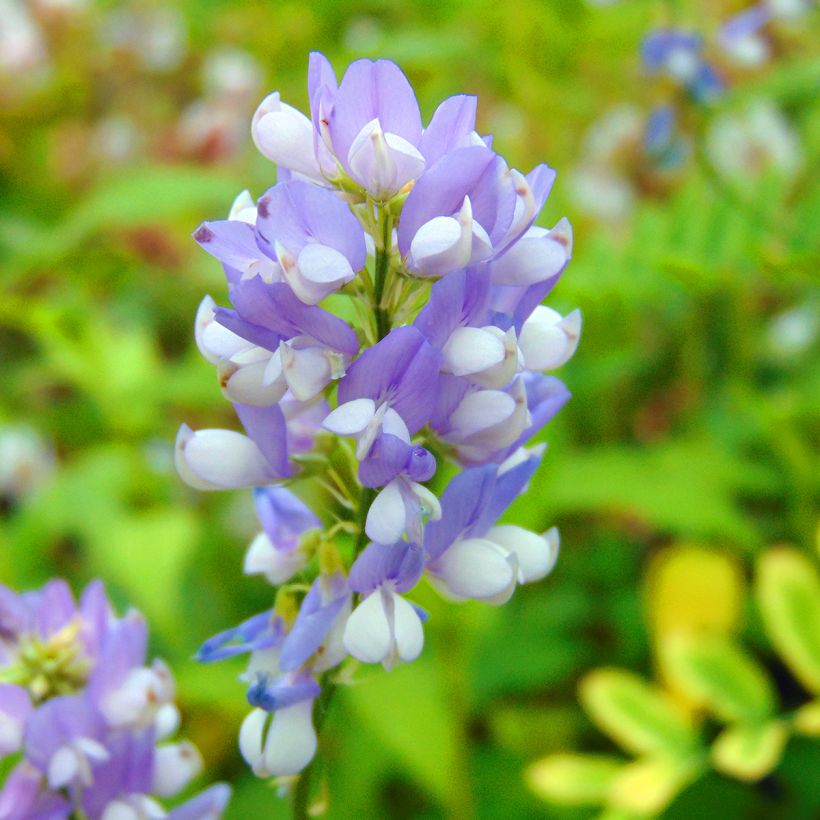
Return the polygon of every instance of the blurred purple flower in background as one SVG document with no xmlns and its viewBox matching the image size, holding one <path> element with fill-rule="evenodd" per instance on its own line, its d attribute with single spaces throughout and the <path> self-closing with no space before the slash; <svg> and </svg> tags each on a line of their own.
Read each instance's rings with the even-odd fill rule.
<svg viewBox="0 0 820 820">
<path fill-rule="evenodd" d="M 178 795 L 203 768 L 198 750 L 188 741 L 170 741 L 179 724 L 172 673 L 161 661 L 146 664 L 147 628 L 143 618 L 133 610 L 120 619 L 114 615 L 101 582 L 90 583 L 77 603 L 63 580 L 52 580 L 41 589 L 18 594 L 0 584 L 0 755 L 19 757 L 0 794 L 0 817 L 9 819 L 86 817 L 91 819 L 119 817 L 219 818 L 230 796 L 230 789 L 220 783 L 167 814 L 158 800 Z"/>
</svg>

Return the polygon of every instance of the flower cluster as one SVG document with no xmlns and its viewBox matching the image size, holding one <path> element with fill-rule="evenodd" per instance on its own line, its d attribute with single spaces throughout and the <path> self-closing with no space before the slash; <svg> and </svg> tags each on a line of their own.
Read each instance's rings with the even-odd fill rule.
<svg viewBox="0 0 820 820">
<path fill-rule="evenodd" d="M 647 111 L 629 103 L 614 107 L 591 126 L 581 147 L 581 161 L 571 174 L 571 193 L 579 210 L 615 223 L 631 213 L 638 193 L 663 194 L 680 181 L 691 160 L 707 161 L 717 176 L 737 187 L 749 187 L 767 176 L 776 176 L 788 182 L 803 165 L 802 149 L 790 122 L 773 102 L 763 98 L 730 110 L 721 110 L 743 70 L 763 65 L 774 54 L 782 57 L 797 47 L 803 19 L 816 5 L 802 0 L 762 0 L 722 22 L 716 31 L 704 34 L 686 27 L 664 25 L 648 32 L 639 46 L 642 71 L 655 82 L 647 84 L 656 100 Z"/>
<path fill-rule="evenodd" d="M 146 666 L 147 626 L 135 610 L 115 618 L 101 582 L 90 583 L 77 604 L 64 580 L 52 580 L 40 590 L 18 594 L 0 584 L 0 756 L 14 763 L 0 794 L 0 817 L 5 820 L 85 818 L 89 820 L 166 817 L 170 820 L 202 820 L 219 818 L 231 792 L 224 784 L 215 785 L 166 814 L 157 798 L 173 797 L 183 790 L 202 767 L 199 753 L 189 741 L 169 742 L 180 721 L 174 702 L 174 682 L 169 669 L 158 659 Z"/>
<path fill-rule="evenodd" d="M 252 136 L 259 150 L 278 167 L 278 183 L 254 202 L 247 191 L 238 197 L 227 220 L 204 223 L 193 236 L 225 269 L 231 308 L 219 307 L 206 296 L 196 318 L 196 340 L 246 431 L 179 429 L 176 450 L 177 469 L 188 484 L 202 490 L 253 487 L 262 531 L 248 549 L 244 571 L 262 575 L 279 587 L 273 608 L 208 641 L 199 652 L 205 662 L 249 651 L 248 699 L 253 708 L 240 730 L 240 750 L 258 775 L 295 775 L 307 765 L 317 749 L 312 703 L 333 680 L 328 673 L 350 656 L 364 663 L 412 662 L 422 650 L 424 612 L 405 598 L 423 576 L 449 598 L 504 603 L 518 585 L 547 575 L 558 555 L 557 529 L 541 535 L 496 522 L 509 504 L 525 490 L 540 461 L 543 446 L 525 447 L 570 397 L 562 382 L 542 372 L 558 368 L 574 354 L 582 327 L 579 311 L 563 316 L 540 304 L 557 282 L 571 256 L 571 229 L 564 219 L 551 230 L 533 226 L 556 176 L 545 164 L 525 174 L 511 168 L 475 128 L 476 98 L 458 95 L 443 101 L 425 128 L 410 82 L 393 62 L 360 60 L 350 65 L 340 83 L 323 55 L 312 54 L 309 72 L 310 118 L 270 94 L 253 117 Z M 323 500 L 314 513 L 291 490 L 310 483 Z M 460 469 L 440 496 L 434 492 L 445 460 Z"/>
</svg>

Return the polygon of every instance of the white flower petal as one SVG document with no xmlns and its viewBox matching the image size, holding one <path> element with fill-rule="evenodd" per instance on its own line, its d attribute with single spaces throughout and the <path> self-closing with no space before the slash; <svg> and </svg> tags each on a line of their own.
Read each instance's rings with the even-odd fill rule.
<svg viewBox="0 0 820 820">
<path fill-rule="evenodd" d="M 271 584 L 277 585 L 285 583 L 304 567 L 307 561 L 307 555 L 299 548 L 289 551 L 279 550 L 273 545 L 266 533 L 260 532 L 254 539 L 246 552 L 243 568 L 244 573 L 248 575 L 263 574 Z"/>
<path fill-rule="evenodd" d="M 504 361 L 505 355 L 504 342 L 496 334 L 477 327 L 459 327 L 452 333 L 442 349 L 444 359 L 443 370 L 456 376 L 464 376 L 488 369 Z"/>
<path fill-rule="evenodd" d="M 539 580 L 549 574 L 557 560 L 559 545 L 558 532 L 556 528 L 552 528 L 543 536 L 514 525 L 500 525 L 491 529 L 485 537 L 516 556 L 519 570 L 518 577 L 521 584 Z"/>
<path fill-rule="evenodd" d="M 329 431 L 341 436 L 354 436 L 364 431 L 374 416 L 376 411 L 375 402 L 368 398 L 360 398 L 341 404 L 324 419 L 322 426 Z"/>
<path fill-rule="evenodd" d="M 410 603 L 399 595 L 393 593 L 394 627 L 394 633 L 396 652 L 397 656 L 404 662 L 410 662 L 416 659 L 422 651 L 424 640 L 422 623 L 418 614 Z"/>
<path fill-rule="evenodd" d="M 288 776 L 297 774 L 309 764 L 315 754 L 317 746 L 317 738 L 312 719 L 312 700 L 297 703 L 275 711 L 265 742 L 264 757 L 265 768 L 271 776 Z"/>
<path fill-rule="evenodd" d="M 195 341 L 200 352 L 206 360 L 214 364 L 218 363 L 220 359 L 229 358 L 240 351 L 253 346 L 249 342 L 221 325 L 215 321 L 215 314 L 216 304 L 210 296 L 205 296 L 199 306 L 195 321 Z"/>
<path fill-rule="evenodd" d="M 155 753 L 155 761 L 151 791 L 161 797 L 170 797 L 177 794 L 202 770 L 203 764 L 202 758 L 195 746 L 186 740 L 178 743 L 158 746 Z"/>
<path fill-rule="evenodd" d="M 311 121 L 295 108 L 281 102 L 277 91 L 264 99 L 253 118 L 251 131 L 254 142 L 261 153 L 276 164 L 317 180 L 322 181 L 323 177 L 314 153 L 313 128 Z"/>
<path fill-rule="evenodd" d="M 366 534 L 373 541 L 379 544 L 392 545 L 400 539 L 406 527 L 406 509 L 398 480 L 393 480 L 380 491 L 372 503 L 368 512 L 365 527 Z"/>
<path fill-rule="evenodd" d="M 344 647 L 350 655 L 365 663 L 380 663 L 390 655 L 393 638 L 381 589 L 377 589 L 363 600 L 348 618 L 343 637 Z"/>
<path fill-rule="evenodd" d="M 308 401 L 315 397 L 329 384 L 332 379 L 331 363 L 324 348 L 315 346 L 298 349 L 291 345 L 283 342 L 280 346 L 280 354 L 284 376 L 293 396 L 300 401 Z"/>
<path fill-rule="evenodd" d="M 256 708 L 246 716 L 242 723 L 239 734 L 239 747 L 241 755 L 255 773 L 262 774 L 263 750 L 263 739 L 265 724 L 269 716 L 264 710 Z"/>
<path fill-rule="evenodd" d="M 493 603 L 500 603 L 509 598 L 516 581 L 516 575 L 507 553 L 492 542 L 483 538 L 472 538 L 457 541 L 448 548 L 436 562 L 434 573 L 446 583 L 450 591 L 459 597 L 483 600 Z"/>
<path fill-rule="evenodd" d="M 421 275 L 438 276 L 465 266 L 470 262 L 473 248 L 473 229 L 472 208 L 469 197 L 465 197 L 462 207 L 457 218 L 440 216 L 428 221 L 419 228 L 411 242 L 409 257 L 411 267 Z"/>
<path fill-rule="evenodd" d="M 175 448 L 175 463 L 180 477 L 191 486 L 200 490 L 235 489 L 268 483 L 270 479 L 267 462 L 256 444 L 247 436 L 233 431 L 217 429 L 208 429 L 195 432 L 183 424 L 178 433 Z"/>
</svg>

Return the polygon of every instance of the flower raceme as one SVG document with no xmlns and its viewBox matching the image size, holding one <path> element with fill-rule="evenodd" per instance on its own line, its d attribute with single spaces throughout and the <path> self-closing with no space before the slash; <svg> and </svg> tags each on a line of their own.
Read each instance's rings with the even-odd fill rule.
<svg viewBox="0 0 820 820">
<path fill-rule="evenodd" d="M 282 102 L 277 92 L 264 99 L 252 121 L 254 143 L 277 167 L 278 182 L 255 202 L 246 191 L 238 197 L 226 220 L 203 223 L 193 238 L 225 268 L 230 308 L 205 297 L 195 319 L 196 342 L 246 431 L 180 429 L 176 449 L 177 467 L 184 481 L 201 490 L 253 487 L 262 530 L 249 547 L 244 572 L 263 576 L 278 589 L 271 609 L 207 641 L 198 655 L 205 663 L 246 652 L 249 713 L 240 732 L 240 752 L 260 776 L 294 776 L 308 765 L 318 746 L 312 704 L 339 680 L 335 670 L 348 658 L 386 666 L 414 660 L 423 650 L 425 613 L 406 598 L 423 577 L 449 599 L 504 603 L 517 585 L 544 578 L 556 561 L 559 538 L 555 527 L 543 535 L 497 521 L 534 475 L 544 448 L 529 443 L 570 397 L 560 379 L 546 374 L 573 356 L 582 330 L 579 311 L 563 316 L 542 304 L 572 256 L 572 230 L 565 219 L 551 229 L 535 226 L 556 174 L 544 164 L 525 174 L 509 167 L 475 127 L 476 98 L 459 94 L 442 102 L 425 128 L 412 87 L 397 65 L 385 60 L 353 62 L 340 82 L 322 54 L 309 58 L 309 117 Z M 446 460 L 459 470 L 441 496 L 436 478 Z M 314 502 L 312 511 L 296 494 Z"/>
<path fill-rule="evenodd" d="M 18 594 L 0 584 L 0 758 L 18 757 L 0 792 L 0 817 L 6 820 L 87 818 L 91 820 L 118 818 L 166 817 L 170 820 L 203 820 L 220 817 L 231 792 L 225 784 L 215 785 L 166 814 L 158 799 L 177 796 L 199 772 L 203 762 L 191 742 L 170 740 L 180 721 L 174 702 L 174 681 L 169 669 L 159 661 L 146 665 L 147 626 L 135 610 L 115 618 L 101 582 L 91 582 L 77 603 L 63 580 L 52 580 L 39 590 Z"/>
</svg>

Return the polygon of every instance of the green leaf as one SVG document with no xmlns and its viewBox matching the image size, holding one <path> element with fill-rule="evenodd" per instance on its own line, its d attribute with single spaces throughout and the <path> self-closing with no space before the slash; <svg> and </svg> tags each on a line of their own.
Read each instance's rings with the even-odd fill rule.
<svg viewBox="0 0 820 820">
<path fill-rule="evenodd" d="M 761 471 L 706 439 L 679 440 L 650 449 L 607 445 L 576 452 L 559 464 L 547 465 L 543 473 L 542 497 L 548 500 L 552 512 L 576 514 L 611 512 L 635 517 L 652 525 L 691 537 L 723 536 L 753 546 L 759 539 L 736 502 L 737 490 L 753 484 L 755 488 L 768 480 Z"/>
<path fill-rule="evenodd" d="M 178 617 L 179 595 L 186 563 L 196 548 L 200 538 L 200 527 L 192 512 L 184 509 L 160 509 L 138 515 L 128 514 L 120 517 L 90 542 L 90 560 L 94 571 L 126 592 L 128 600 L 145 614 L 154 627 L 167 638 L 181 639 L 185 628 Z"/>
<path fill-rule="evenodd" d="M 626 749 L 634 753 L 671 752 L 690 749 L 697 744 L 697 736 L 685 712 L 662 690 L 630 672 L 616 669 L 598 669 L 587 675 L 580 684 L 580 699 L 585 709 L 600 728 Z"/>
<path fill-rule="evenodd" d="M 780 548 L 767 551 L 759 560 L 755 589 L 757 600 L 768 636 L 798 680 L 809 690 L 816 693 L 820 692 L 820 579 L 814 566 L 808 558 L 794 549 Z"/>
<path fill-rule="evenodd" d="M 15 262 L 31 265 L 57 260 L 87 238 L 100 231 L 159 223 L 188 214 L 199 215 L 215 207 L 225 211 L 240 187 L 229 176 L 197 167 L 171 166 L 148 166 L 134 169 L 104 179 L 71 213 L 56 226 L 29 226 L 24 232 L 5 231 L 5 237 L 16 254 Z"/>
<path fill-rule="evenodd" d="M 610 802 L 614 807 L 644 815 L 654 815 L 662 812 L 682 789 L 699 776 L 702 769 L 700 762 L 695 757 L 668 757 L 664 756 L 641 759 L 624 766 L 613 782 L 609 797 Z"/>
<path fill-rule="evenodd" d="M 442 658 L 435 666 L 428 655 L 409 665 L 398 666 L 387 673 L 379 669 L 354 685 L 343 689 L 345 700 L 368 730 L 383 743 L 416 781 L 444 803 L 453 789 L 452 779 L 463 776 L 456 771 L 458 760 L 458 744 L 455 718 L 446 699 L 439 671 Z"/>
<path fill-rule="evenodd" d="M 770 682 L 761 667 L 730 638 L 719 635 L 681 635 L 668 638 L 661 646 L 661 657 L 666 671 L 673 683 L 697 705 L 706 708 L 725 722 L 762 720 L 771 715 L 775 707 L 775 696 Z"/>
<path fill-rule="evenodd" d="M 820 700 L 815 700 L 801 707 L 794 713 L 793 722 L 793 726 L 796 732 L 806 736 L 820 738 Z"/>
<path fill-rule="evenodd" d="M 565 754 L 555 754 L 542 759 L 531 765 L 525 772 L 525 779 L 530 788 L 539 796 L 549 801 L 566 805 L 584 806 L 589 805 L 599 805 L 605 802 L 613 781 L 625 764 L 616 758 L 599 755 Z"/>
<path fill-rule="evenodd" d="M 783 721 L 771 721 L 762 724 L 740 725 L 731 726 L 723 731 L 714 742 L 711 752 L 711 760 L 716 770 L 744 781 L 756 781 L 770 773 L 778 765 L 788 737 L 788 727 Z"/>
</svg>

